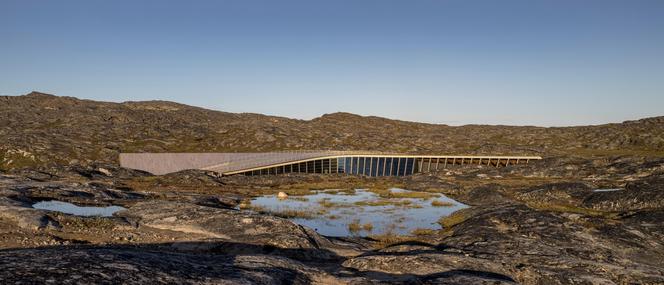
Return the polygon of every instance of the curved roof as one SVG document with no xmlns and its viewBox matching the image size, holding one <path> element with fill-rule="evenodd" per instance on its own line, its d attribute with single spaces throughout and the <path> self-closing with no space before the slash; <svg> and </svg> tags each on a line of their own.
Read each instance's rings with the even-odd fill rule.
<svg viewBox="0 0 664 285">
<path fill-rule="evenodd" d="M 198 169 L 214 171 L 224 174 L 230 174 L 258 168 L 277 166 L 284 164 L 324 158 L 332 158 L 342 156 L 379 156 L 402 157 L 444 157 L 455 158 L 510 158 L 533 159 L 541 159 L 541 157 L 533 156 L 458 156 L 394 154 L 366 151 L 297 151 L 253 153 L 120 153 L 120 165 L 124 167 L 146 171 L 156 175 L 160 175 L 190 169 Z"/>
</svg>

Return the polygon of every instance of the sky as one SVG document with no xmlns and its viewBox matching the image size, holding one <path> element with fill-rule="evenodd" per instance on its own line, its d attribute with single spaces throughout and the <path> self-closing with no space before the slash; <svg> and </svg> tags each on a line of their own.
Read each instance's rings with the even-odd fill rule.
<svg viewBox="0 0 664 285">
<path fill-rule="evenodd" d="M 259 113 L 304 119 L 340 111 L 412 121 L 455 125 L 468 124 L 492 124 L 558 126 L 597 124 L 664 115 L 664 0 L 554 0 L 548 1 L 394 0 L 317 0 L 121 1 L 60 1 L 0 0 L 0 95 L 22 95 L 34 90 L 58 95 L 106 101 L 168 100 L 222 111 Z"/>
</svg>

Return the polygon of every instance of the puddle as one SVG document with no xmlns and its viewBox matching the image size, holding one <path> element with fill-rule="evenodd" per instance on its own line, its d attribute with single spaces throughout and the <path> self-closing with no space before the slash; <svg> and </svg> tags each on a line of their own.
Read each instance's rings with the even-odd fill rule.
<svg viewBox="0 0 664 285">
<path fill-rule="evenodd" d="M 123 207 L 118 206 L 98 207 L 94 207 L 78 206 L 70 203 L 58 201 L 43 201 L 37 203 L 33 205 L 33 208 L 45 210 L 55 211 L 68 214 L 82 216 L 94 216 L 109 217 L 113 215 L 114 213 L 126 209 Z"/>
<path fill-rule="evenodd" d="M 625 189 L 617 188 L 612 188 L 610 189 L 596 189 L 592 191 L 595 192 L 611 192 L 618 191 L 622 191 Z"/>
<path fill-rule="evenodd" d="M 442 228 L 437 222 L 441 217 L 449 215 L 453 212 L 468 206 L 445 196 L 441 194 L 411 191 L 397 188 L 393 188 L 380 195 L 361 188 L 352 193 L 346 193 L 335 190 L 318 191 L 314 194 L 302 196 L 291 196 L 286 199 L 280 199 L 273 195 L 269 195 L 256 198 L 251 202 L 251 206 L 257 209 L 274 213 L 289 213 L 289 219 L 299 224 L 315 229 L 318 233 L 329 236 L 348 236 L 357 235 L 361 236 L 387 234 L 409 235 L 415 229 L 426 229 L 437 230 Z"/>
</svg>

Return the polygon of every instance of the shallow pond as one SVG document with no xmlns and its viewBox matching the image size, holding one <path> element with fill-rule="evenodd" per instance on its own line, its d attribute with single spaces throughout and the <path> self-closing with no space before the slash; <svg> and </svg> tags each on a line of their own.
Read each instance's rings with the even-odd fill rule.
<svg viewBox="0 0 664 285">
<path fill-rule="evenodd" d="M 33 208 L 45 210 L 55 211 L 63 213 L 81 216 L 94 216 L 109 217 L 113 215 L 114 213 L 126 209 L 123 207 L 118 206 L 98 207 L 94 207 L 78 206 L 71 203 L 58 201 L 43 201 L 37 203 L 33 205 Z"/>
<path fill-rule="evenodd" d="M 351 193 L 347 193 L 336 190 L 317 191 L 313 194 L 302 196 L 291 196 L 285 199 L 280 199 L 275 195 L 269 195 L 256 198 L 251 202 L 252 207 L 258 210 L 282 215 L 299 224 L 315 229 L 318 233 L 329 236 L 337 236 L 394 234 L 405 235 L 411 234 L 415 230 L 437 230 L 442 227 L 436 222 L 442 217 L 447 216 L 453 212 L 468 206 L 440 194 L 424 192 L 417 192 L 395 188 L 382 192 L 376 193 L 363 189 L 358 189 Z"/>
</svg>

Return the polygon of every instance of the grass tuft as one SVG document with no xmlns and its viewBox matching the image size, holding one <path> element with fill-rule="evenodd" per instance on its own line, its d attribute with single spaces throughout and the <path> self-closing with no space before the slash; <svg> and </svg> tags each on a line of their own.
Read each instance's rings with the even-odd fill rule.
<svg viewBox="0 0 664 285">
<path fill-rule="evenodd" d="M 314 213 L 298 210 L 287 208 L 282 209 L 278 210 L 270 210 L 264 207 L 252 205 L 248 208 L 260 214 L 266 214 L 275 216 L 288 219 L 292 218 L 311 219 L 315 217 Z"/>
<path fill-rule="evenodd" d="M 359 220 L 355 220 L 347 225 L 348 229 L 351 233 L 356 233 L 360 231 L 362 227 Z"/>
<path fill-rule="evenodd" d="M 456 205 L 455 203 L 446 201 L 434 200 L 431 203 L 432 206 L 435 207 L 452 207 Z"/>
<path fill-rule="evenodd" d="M 420 228 L 419 228 L 412 231 L 411 232 L 412 235 L 418 236 L 433 235 L 436 231 L 432 229 Z"/>
<path fill-rule="evenodd" d="M 438 222 L 444 229 L 447 229 L 452 227 L 455 225 L 459 224 L 468 218 L 466 216 L 462 211 L 457 211 L 455 212 L 454 212 L 450 215 L 439 219 Z"/>
</svg>

